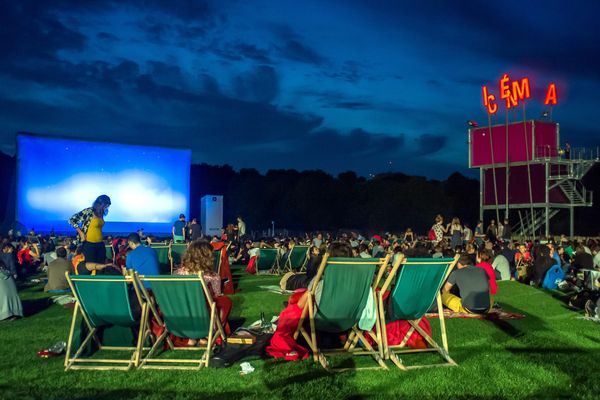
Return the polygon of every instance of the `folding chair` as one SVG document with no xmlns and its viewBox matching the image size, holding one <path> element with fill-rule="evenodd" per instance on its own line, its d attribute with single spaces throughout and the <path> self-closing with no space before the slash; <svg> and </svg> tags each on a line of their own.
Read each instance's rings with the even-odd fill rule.
<svg viewBox="0 0 600 400">
<path fill-rule="evenodd" d="M 291 250 L 289 255 L 284 266 L 284 270 L 289 271 L 298 272 L 304 271 L 306 267 L 308 260 L 308 254 L 310 246 L 300 245 L 295 245 Z"/>
<path fill-rule="evenodd" d="M 156 252 L 159 264 L 159 269 L 161 274 L 172 274 L 172 266 L 170 254 L 170 249 L 169 245 L 161 244 L 152 244 L 151 247 Z"/>
<path fill-rule="evenodd" d="M 170 243 L 170 250 L 169 252 L 171 268 L 171 274 L 173 271 L 175 266 L 180 265 L 183 255 L 187 249 L 187 244 L 183 243 Z"/>
<path fill-rule="evenodd" d="M 303 309 L 298 327 L 294 335 L 295 339 L 301 333 L 313 352 L 313 358 L 315 362 L 320 362 L 325 369 L 338 372 L 347 370 L 370 369 L 388 369 L 384 362 L 379 349 L 383 345 L 378 311 L 374 291 L 374 285 L 378 277 L 382 275 L 389 261 L 389 255 L 382 259 L 376 258 L 367 259 L 353 258 L 332 258 L 325 254 L 318 271 L 308 292 L 309 297 Z M 378 367 L 344 368 L 331 368 L 324 354 L 370 355 L 377 363 Z M 336 333 L 350 332 L 343 349 L 325 350 L 319 348 L 317 340 L 317 331 Z M 376 349 L 367 341 L 365 335 L 358 326 L 362 313 L 369 301 L 370 296 L 375 310 L 375 323 L 372 330 L 365 332 L 379 348 Z M 309 330 L 305 329 L 304 322 L 307 315 L 309 320 Z M 320 300 L 315 301 L 320 291 Z"/>
<path fill-rule="evenodd" d="M 223 249 L 219 249 L 221 250 L 217 250 L 213 251 L 214 263 L 214 272 L 218 274 L 220 274 L 221 267 L 222 261 L 222 253 Z"/>
<path fill-rule="evenodd" d="M 218 310 L 200 272 L 200 275 L 178 276 L 145 276 L 135 275 L 136 284 L 144 297 L 149 300 L 150 298 L 144 284 L 148 282 L 153 294 L 152 302 L 148 301 L 149 311 L 146 315 L 147 320 L 152 315 L 160 326 L 164 328 L 163 332 L 157 338 L 147 354 L 143 355 L 139 364 L 139 368 L 158 369 L 199 369 L 205 366 L 208 367 L 212 351 L 218 336 L 224 341 L 226 337 L 219 318 Z M 170 350 L 199 351 L 203 352 L 198 358 L 190 359 L 169 358 L 165 357 L 157 358 L 154 354 L 165 346 L 165 342 Z M 191 347 L 175 347 L 170 339 L 168 334 L 173 334 L 180 337 L 196 339 L 207 338 L 207 344 L 203 346 Z M 144 341 L 149 332 L 145 331 Z"/>
<path fill-rule="evenodd" d="M 66 273 L 66 277 L 76 301 L 70 327 L 65 359 L 65 370 L 74 369 L 94 369 L 101 370 L 116 369 L 127 370 L 139 364 L 144 342 L 142 338 L 143 334 L 142 322 L 145 317 L 147 306 L 136 286 L 134 286 L 136 296 L 141 308 L 141 314 L 140 319 L 136 319 L 130 305 L 129 285 L 133 285 L 133 279 L 132 275 L 124 276 L 77 276 Z M 136 346 L 104 346 L 98 336 L 98 329 L 107 326 L 115 326 L 139 329 Z M 82 358 L 81 356 L 85 348 L 92 341 L 99 345 L 99 350 L 106 350 L 129 351 L 129 357 L 125 359 Z M 75 353 L 71 356 L 76 323 L 80 314 L 83 321 L 89 332 L 80 344 Z"/>
<path fill-rule="evenodd" d="M 448 344 L 440 290 L 458 260 L 458 255 L 454 258 L 404 258 L 395 263 L 387 278 L 378 293 L 378 307 L 382 324 L 384 357 L 391 360 L 397 367 L 404 370 L 412 368 L 418 368 L 434 366 L 455 366 L 456 364 L 450 357 L 448 351 Z M 430 308 L 434 301 L 437 301 L 438 313 L 442 342 L 442 347 L 418 325 L 420 321 Z M 405 366 L 398 356 L 404 353 L 420 353 L 422 352 L 437 352 L 445 362 L 436 364 Z M 386 324 L 398 320 L 407 320 L 411 327 L 399 345 L 389 345 Z M 423 349 L 411 349 L 406 347 L 406 343 L 415 330 L 422 335 L 431 348 Z M 383 295 L 389 289 L 390 291 L 387 310 L 384 304 Z"/>
<path fill-rule="evenodd" d="M 272 248 L 262 248 L 258 250 L 256 262 L 256 274 L 267 273 L 271 273 L 279 270 L 279 254 L 278 249 Z"/>
</svg>

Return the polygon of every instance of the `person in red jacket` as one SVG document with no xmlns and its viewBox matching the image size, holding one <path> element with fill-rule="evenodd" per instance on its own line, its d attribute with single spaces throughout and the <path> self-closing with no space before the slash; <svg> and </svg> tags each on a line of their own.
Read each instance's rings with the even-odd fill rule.
<svg viewBox="0 0 600 400">
<path fill-rule="evenodd" d="M 476 267 L 484 269 L 489 278 L 490 288 L 490 294 L 493 296 L 497 293 L 497 286 L 495 274 L 494 269 L 490 262 L 492 259 L 492 253 L 488 250 L 484 249 L 479 252 L 477 256 L 477 262 Z"/>
</svg>

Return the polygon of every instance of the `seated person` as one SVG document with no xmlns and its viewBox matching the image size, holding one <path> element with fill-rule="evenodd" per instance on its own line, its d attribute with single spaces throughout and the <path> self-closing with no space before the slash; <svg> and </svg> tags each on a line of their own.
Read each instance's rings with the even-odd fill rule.
<svg viewBox="0 0 600 400">
<path fill-rule="evenodd" d="M 20 273 L 26 274 L 35 270 L 40 259 L 40 254 L 38 246 L 34 243 L 30 243 L 27 239 L 23 238 L 20 242 L 20 248 L 17 254 L 17 258 L 18 262 L 21 267 Z"/>
<path fill-rule="evenodd" d="M 10 242 L 6 242 L 3 246 L 2 251 L 0 254 L 0 261 L 4 262 L 5 268 L 11 276 L 12 275 L 16 280 L 17 276 L 17 263 L 15 253 L 15 249 Z"/>
<path fill-rule="evenodd" d="M 227 322 L 233 303 L 227 296 L 222 294 L 221 278 L 214 270 L 214 263 L 213 248 L 209 243 L 202 240 L 192 241 L 183 256 L 181 267 L 175 271 L 175 275 L 194 275 L 202 271 L 204 280 L 210 293 L 218 308 L 221 321 L 227 334 L 229 333 L 229 327 Z M 200 339 L 200 343 L 205 344 L 205 339 L 201 338 L 189 338 L 188 345 L 193 347 Z"/>
<path fill-rule="evenodd" d="M 531 269 L 530 270 L 529 281 L 537 287 L 541 287 L 547 272 L 552 266 L 556 264 L 555 259 L 550 256 L 550 249 L 545 245 L 540 245 L 538 248 L 538 255 L 535 260 Z"/>
<path fill-rule="evenodd" d="M 306 269 L 306 273 L 287 272 L 282 278 L 280 282 L 280 288 L 287 290 L 295 290 L 301 288 L 307 288 L 309 284 L 316 274 L 321 263 L 322 255 L 319 247 L 313 246 L 310 249 L 310 254 Z"/>
<path fill-rule="evenodd" d="M 532 258 L 531 253 L 527 250 L 527 246 L 524 244 L 519 244 L 518 250 L 515 254 L 515 265 L 516 267 L 517 279 L 522 282 L 527 280 L 526 279 L 529 274 L 530 265 L 532 264 Z"/>
<path fill-rule="evenodd" d="M 577 271 L 581 269 L 594 269 L 594 261 L 593 256 L 585 251 L 585 247 L 581 244 L 576 247 L 575 255 L 570 266 Z"/>
<path fill-rule="evenodd" d="M 66 279 L 65 273 L 72 271 L 71 265 L 67 260 L 67 250 L 63 247 L 58 247 L 56 251 L 57 258 L 53 261 L 49 263 L 47 272 L 48 276 L 48 281 L 44 288 L 44 292 L 53 291 L 61 291 L 69 289 L 69 285 Z"/>
<path fill-rule="evenodd" d="M 3 261 L 0 259 L 0 321 L 2 320 L 11 319 L 23 316 L 22 304 L 18 294 L 16 285 L 13 274 L 9 271 Z"/>
<path fill-rule="evenodd" d="M 477 262 L 476 267 L 484 269 L 489 278 L 490 288 L 490 293 L 493 297 L 496 293 L 497 289 L 496 278 L 494 270 L 492 266 L 489 262 L 492 256 L 491 250 L 483 249 L 478 253 L 477 258 Z"/>
<path fill-rule="evenodd" d="M 461 253 L 458 261 L 456 267 L 450 275 L 442 290 L 442 302 L 446 307 L 455 312 L 482 314 L 487 313 L 492 305 L 490 293 L 490 282 L 487 274 L 484 269 L 476 267 L 472 265 L 471 257 L 465 253 Z M 458 294 L 452 294 L 456 289 Z"/>
<path fill-rule="evenodd" d="M 135 270 L 137 272 L 141 275 L 160 275 L 158 257 L 156 251 L 151 247 L 142 245 L 140 237 L 137 233 L 131 233 L 127 239 L 128 246 L 131 250 L 126 257 L 126 268 Z"/>
</svg>

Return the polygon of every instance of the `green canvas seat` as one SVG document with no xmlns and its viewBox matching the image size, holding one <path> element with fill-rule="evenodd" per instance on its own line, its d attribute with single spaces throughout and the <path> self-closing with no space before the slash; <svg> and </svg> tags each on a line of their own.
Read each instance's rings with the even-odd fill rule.
<svg viewBox="0 0 600 400">
<path fill-rule="evenodd" d="M 453 258 L 403 258 L 399 264 L 394 266 L 378 295 L 378 301 L 383 325 L 384 355 L 386 359 L 391 359 L 400 369 L 416 368 L 430 366 L 446 365 L 451 366 L 457 364 L 449 357 L 446 331 L 440 292 L 442 286 L 457 262 L 458 257 Z M 437 300 L 438 315 L 442 341 L 442 347 L 419 326 L 419 322 Z M 420 352 L 438 352 L 445 362 L 440 364 L 417 365 L 405 366 L 399 357 L 400 353 L 417 353 Z M 400 344 L 392 346 L 388 344 L 386 324 L 398 320 L 407 320 L 411 327 Z M 430 348 L 426 349 L 407 349 L 406 343 L 415 330 L 424 337 Z M 383 294 L 389 289 L 388 307 L 384 307 Z"/>
<path fill-rule="evenodd" d="M 183 243 L 172 243 L 171 242 L 169 256 L 170 254 L 171 272 L 175 268 L 181 265 L 182 258 L 184 254 L 187 249 L 187 244 Z"/>
<path fill-rule="evenodd" d="M 76 276 L 67 274 L 66 276 L 76 301 L 70 328 L 65 359 L 65 369 L 128 369 L 138 365 L 143 344 L 141 340 L 142 332 L 142 320 L 146 310 L 146 304 L 137 290 L 133 291 L 140 305 L 141 316 L 135 315 L 130 306 L 131 287 L 135 288 L 132 276 Z M 104 346 L 97 335 L 99 329 L 104 327 L 116 327 L 137 328 L 139 332 L 135 346 Z M 83 350 L 93 340 L 100 350 L 117 350 L 129 352 L 130 356 L 125 359 L 118 359 L 86 358 L 82 357 Z M 88 332 L 71 357 L 76 322 L 80 316 Z"/>
<path fill-rule="evenodd" d="M 170 252 L 170 248 L 168 245 L 160 244 L 152 244 L 151 246 L 156 252 L 159 265 L 159 269 L 161 274 L 172 274 L 171 267 Z"/>
<path fill-rule="evenodd" d="M 223 249 L 219 250 L 213 251 L 214 263 L 214 272 L 218 274 L 220 274 L 221 265 L 222 259 L 222 253 Z"/>
<path fill-rule="evenodd" d="M 309 246 L 303 245 L 295 245 L 292 249 L 286 261 L 284 268 L 287 271 L 292 271 L 296 272 L 305 270 L 308 259 Z"/>
<path fill-rule="evenodd" d="M 152 347 L 147 354 L 143 356 L 139 368 L 170 369 L 198 369 L 208 365 L 216 338 L 220 337 L 225 341 L 225 334 L 219 319 L 218 311 L 201 274 L 185 276 L 145 276 L 135 275 L 136 283 L 149 305 L 148 319 L 151 313 L 157 323 L 164 328 Z M 160 357 L 155 356 L 156 352 L 162 349 L 166 342 L 168 348 L 172 350 L 195 350 L 203 352 L 200 357 L 191 359 Z M 169 338 L 169 334 L 192 339 L 201 339 L 206 338 L 207 344 L 203 346 L 176 348 Z M 143 284 L 149 284 L 153 297 L 149 296 Z"/>
<path fill-rule="evenodd" d="M 279 266 L 279 253 L 278 249 L 272 248 L 262 248 L 258 250 L 256 262 L 256 268 L 257 274 L 263 273 L 267 273 L 272 272 L 278 270 Z"/>
<path fill-rule="evenodd" d="M 302 334 L 312 350 L 314 359 L 322 364 L 324 368 L 335 371 L 346 370 L 330 368 L 325 357 L 325 353 L 344 353 L 352 355 L 370 355 L 378 364 L 377 369 L 387 369 L 379 349 L 382 345 L 382 339 L 376 302 L 374 292 L 375 284 L 385 269 L 389 261 L 389 256 L 383 259 L 375 258 L 366 259 L 356 258 L 337 258 L 329 257 L 326 253 L 308 293 L 309 297 L 303 310 L 298 328 L 295 335 Z M 350 332 L 343 349 L 329 350 L 324 351 L 318 347 L 317 339 L 318 331 L 334 333 L 341 333 Z M 372 329 L 366 333 L 377 346 L 377 350 L 367 341 L 363 332 L 358 326 L 363 311 L 367 305 L 369 298 L 371 298 L 376 320 Z M 304 320 L 308 316 L 309 322 L 309 331 L 304 328 Z M 371 368 L 354 368 L 358 369 L 373 369 Z"/>
</svg>

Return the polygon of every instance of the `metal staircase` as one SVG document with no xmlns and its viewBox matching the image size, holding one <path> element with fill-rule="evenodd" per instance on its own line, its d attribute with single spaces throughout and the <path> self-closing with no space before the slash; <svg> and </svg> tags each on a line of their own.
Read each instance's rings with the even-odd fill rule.
<svg viewBox="0 0 600 400">
<path fill-rule="evenodd" d="M 557 185 L 562 191 L 573 206 L 591 206 L 593 198 L 593 192 L 587 190 L 579 180 L 562 180 Z"/>
<path fill-rule="evenodd" d="M 533 218 L 530 209 L 524 209 L 523 211 L 519 210 L 519 221 L 512 227 L 512 231 L 515 235 L 523 237 L 537 237 L 545 223 L 545 213 L 544 209 L 533 209 Z M 550 219 L 556 215 L 560 211 L 557 209 L 550 209 L 549 216 Z"/>
</svg>

